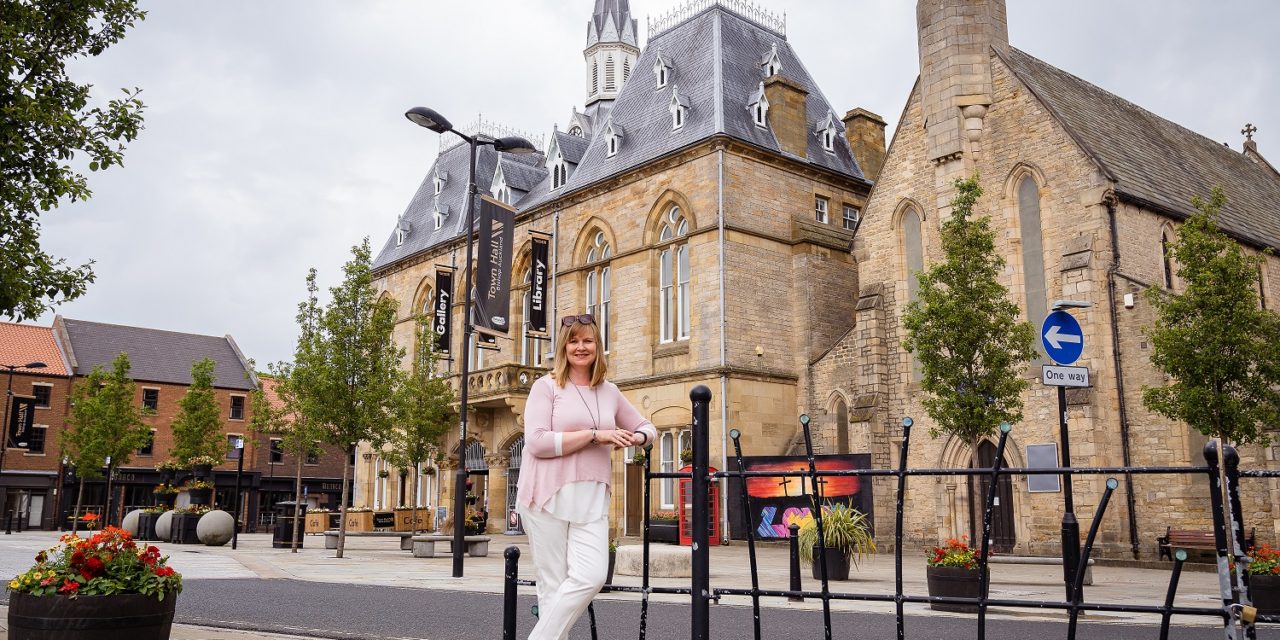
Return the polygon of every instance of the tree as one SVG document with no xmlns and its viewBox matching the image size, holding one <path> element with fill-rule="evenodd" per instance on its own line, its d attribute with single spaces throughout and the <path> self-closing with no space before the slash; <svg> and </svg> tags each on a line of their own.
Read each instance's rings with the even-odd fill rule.
<svg viewBox="0 0 1280 640">
<path fill-rule="evenodd" d="M 108 476 L 113 469 L 129 462 L 133 452 L 147 444 L 151 436 L 150 429 L 141 419 L 145 412 L 134 404 L 136 386 L 129 375 L 131 365 L 127 354 L 122 352 L 113 360 L 110 372 L 96 365 L 90 374 L 74 386 L 71 396 L 71 409 L 67 421 L 68 427 L 62 438 L 62 452 L 74 466 L 81 479 L 73 516 L 73 529 L 77 527 L 82 504 L 85 481 L 102 477 L 101 468 L 108 466 Z"/>
<path fill-rule="evenodd" d="M 1234 444 L 1270 443 L 1265 429 L 1280 424 L 1280 316 L 1259 306 L 1259 272 L 1265 257 L 1245 255 L 1239 244 L 1219 230 L 1216 219 L 1227 198 L 1221 188 L 1214 188 L 1208 202 L 1196 196 L 1191 202 L 1197 211 L 1178 228 L 1176 241 L 1168 248 L 1168 257 L 1178 265 L 1178 278 L 1185 286 L 1181 293 L 1169 294 L 1157 288 L 1147 289 L 1147 296 L 1156 312 L 1156 323 L 1146 331 L 1152 345 L 1151 364 L 1172 378 L 1167 386 L 1143 388 L 1143 402 L 1148 408 L 1171 419 L 1182 421 L 1204 434 Z"/>
<path fill-rule="evenodd" d="M 405 352 L 391 340 L 396 318 L 397 303 L 389 297 L 380 297 L 372 284 L 370 245 L 367 237 L 352 249 L 353 258 L 343 266 L 344 281 L 330 289 L 331 300 L 320 315 L 314 336 L 306 347 L 305 359 L 297 363 L 305 372 L 303 406 L 324 434 L 327 443 L 341 447 L 349 460 L 359 442 L 367 441 L 379 449 L 391 435 L 395 391 L 403 375 L 398 366 Z M 347 482 L 350 465 L 343 464 L 340 528 L 336 557 L 343 558 L 350 487 Z"/>
<path fill-rule="evenodd" d="M 292 364 L 278 363 L 270 366 L 271 376 L 260 376 L 261 384 L 250 393 L 250 406 L 252 413 L 248 427 L 254 434 L 267 437 L 269 442 L 273 439 L 279 439 L 281 452 L 295 457 L 295 508 L 293 534 L 291 549 L 296 554 L 301 531 L 298 525 L 301 519 L 303 465 L 309 454 L 319 454 L 318 436 L 297 410 L 297 395 L 292 385 Z M 272 387 L 269 396 L 268 386 Z"/>
<path fill-rule="evenodd" d="M 415 357 L 412 364 L 412 372 L 397 389 L 395 407 L 396 429 L 391 437 L 392 449 L 386 456 L 398 467 L 409 470 L 413 475 L 413 520 L 416 532 L 422 464 L 429 462 L 440 447 L 442 438 L 447 434 L 454 423 L 451 404 L 456 399 L 452 389 L 437 373 L 436 335 L 426 316 L 419 315 L 415 317 L 416 336 Z"/>
<path fill-rule="evenodd" d="M 951 201 L 952 215 L 942 224 L 941 237 L 944 259 L 918 275 L 919 298 L 908 305 L 902 321 L 908 335 L 903 346 L 917 357 L 922 370 L 923 407 L 936 426 L 929 428 L 932 438 L 946 433 L 970 444 L 973 464 L 976 468 L 980 440 L 993 434 L 1001 422 L 1016 423 L 1022 419 L 1022 393 L 1030 384 L 1021 375 L 1024 364 L 1036 357 L 1034 330 L 1029 322 L 1021 321 L 1019 307 L 1008 298 L 1008 290 L 998 280 L 1006 262 L 995 250 L 995 233 L 991 230 L 989 216 L 974 218 L 973 208 L 983 193 L 977 177 L 955 180 L 956 197 Z"/>
<path fill-rule="evenodd" d="M 19 320 L 32 319 L 58 303 L 80 297 L 94 278 L 90 264 L 74 267 L 42 250 L 38 217 L 61 202 L 87 199 L 92 195 L 85 177 L 71 166 L 79 153 L 91 172 L 122 164 L 124 144 L 135 139 L 142 128 L 143 103 L 136 88 L 102 106 L 90 106 L 92 84 L 76 84 L 67 73 L 66 61 L 98 55 L 122 39 L 126 31 L 146 15 L 136 7 L 136 0 L 81 0 L 74 2 L 38 1 L 0 3 L 0 128 L 0 290 L 0 314 Z"/>
<path fill-rule="evenodd" d="M 190 463 L 192 459 L 206 457 L 221 461 L 226 454 L 227 444 L 222 435 L 222 420 L 213 385 L 215 362 L 207 357 L 192 363 L 192 383 L 183 397 L 178 401 L 179 411 L 173 423 L 174 446 L 171 451 L 171 459 L 183 463 Z"/>
</svg>

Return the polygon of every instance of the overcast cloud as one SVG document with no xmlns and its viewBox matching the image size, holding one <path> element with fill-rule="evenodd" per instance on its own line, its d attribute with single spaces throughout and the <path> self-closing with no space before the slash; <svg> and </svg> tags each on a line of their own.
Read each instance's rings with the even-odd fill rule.
<svg viewBox="0 0 1280 640">
<path fill-rule="evenodd" d="M 432 106 L 459 125 L 483 116 L 543 136 L 585 98 L 582 50 L 593 0 L 317 1 L 143 1 L 149 17 L 104 55 L 72 66 L 77 79 L 93 82 L 104 100 L 121 87 L 142 87 L 147 129 L 126 152 L 125 167 L 89 176 L 94 198 L 45 214 L 43 239 L 46 249 L 75 263 L 96 259 L 97 281 L 86 296 L 57 310 L 66 317 L 232 337 L 259 364 L 290 357 L 296 333 L 294 315 L 308 267 L 317 267 L 323 288 L 334 284 L 351 245 L 370 235 L 376 253 L 436 156 L 439 137 L 404 120 L 402 113 L 412 105 Z M 1073 1 L 1008 0 L 1011 44 L 1199 133 L 1240 149 L 1242 125 L 1253 122 L 1262 153 L 1280 161 L 1280 81 L 1278 77 L 1280 5 L 1264 1 Z M 867 107 L 895 126 L 918 70 L 914 3 L 909 0 L 762 0 L 761 7 L 787 13 L 787 37 L 836 109 Z M 646 18 L 676 7 L 674 0 L 632 0 L 632 10 L 644 34 Z"/>
</svg>

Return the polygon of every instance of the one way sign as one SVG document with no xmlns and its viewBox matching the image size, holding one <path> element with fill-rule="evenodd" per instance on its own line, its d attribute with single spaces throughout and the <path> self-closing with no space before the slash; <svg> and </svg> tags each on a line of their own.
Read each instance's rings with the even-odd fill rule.
<svg viewBox="0 0 1280 640">
<path fill-rule="evenodd" d="M 1055 311 L 1047 315 L 1043 323 L 1041 332 L 1043 345 L 1048 356 L 1058 364 L 1069 365 L 1075 362 L 1081 354 L 1083 349 L 1083 333 L 1079 324 L 1072 315 L 1064 311 Z"/>
</svg>

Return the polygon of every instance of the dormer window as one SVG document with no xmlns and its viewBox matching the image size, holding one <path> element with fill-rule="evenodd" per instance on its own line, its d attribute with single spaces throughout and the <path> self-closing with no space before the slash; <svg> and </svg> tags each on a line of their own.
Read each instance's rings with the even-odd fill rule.
<svg viewBox="0 0 1280 640">
<path fill-rule="evenodd" d="M 610 122 L 606 127 L 604 132 L 606 147 L 606 153 L 607 157 L 612 157 L 616 155 L 620 147 L 620 144 L 624 134 L 622 128 Z"/>
<path fill-rule="evenodd" d="M 563 159 L 559 158 L 552 168 L 552 190 L 557 189 L 563 186 L 567 181 L 567 166 Z"/>
<path fill-rule="evenodd" d="M 780 74 L 782 71 L 782 66 L 778 52 L 776 43 L 774 43 L 769 53 L 765 55 L 761 61 L 761 65 L 764 70 L 764 74 L 766 78 L 771 76 Z"/>
<path fill-rule="evenodd" d="M 401 246 L 409 234 L 411 226 L 403 214 L 399 218 L 397 223 L 396 240 L 396 245 Z"/>
<path fill-rule="evenodd" d="M 437 171 L 433 178 L 434 194 L 438 196 L 442 192 L 447 180 L 447 173 L 443 172 Z"/>
<path fill-rule="evenodd" d="M 678 88 L 678 85 L 674 85 L 669 106 L 672 116 L 672 126 L 673 130 L 679 129 L 683 127 L 686 119 L 689 106 L 687 98 L 681 95 Z"/>
<path fill-rule="evenodd" d="M 667 86 L 671 74 L 672 68 L 671 64 L 663 55 L 660 47 L 655 58 L 654 70 L 656 81 L 656 89 L 661 89 Z"/>
<path fill-rule="evenodd" d="M 819 135 L 824 150 L 828 152 L 834 153 L 836 141 L 840 133 L 840 128 L 837 120 L 834 114 L 829 112 L 825 119 L 818 124 L 815 133 Z"/>
<path fill-rule="evenodd" d="M 583 130 L 580 126 L 574 125 L 568 130 L 568 134 L 577 137 L 581 138 L 585 137 Z"/>
<path fill-rule="evenodd" d="M 498 165 L 491 187 L 491 195 L 495 198 L 507 204 L 511 204 L 511 191 L 506 183 L 501 164 Z"/>
<path fill-rule="evenodd" d="M 448 216 L 448 207 L 437 203 L 433 215 L 434 229 L 438 230 L 442 228 L 445 220 Z"/>
<path fill-rule="evenodd" d="M 748 108 L 752 115 L 752 119 L 756 126 L 764 128 L 768 126 L 767 116 L 769 105 L 762 81 L 758 88 L 752 95 Z"/>
</svg>

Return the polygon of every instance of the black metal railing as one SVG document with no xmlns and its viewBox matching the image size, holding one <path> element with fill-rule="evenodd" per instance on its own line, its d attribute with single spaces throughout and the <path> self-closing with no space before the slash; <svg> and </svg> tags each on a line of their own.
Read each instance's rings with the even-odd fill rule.
<svg viewBox="0 0 1280 640">
<path fill-rule="evenodd" d="M 1243 571 L 1233 573 L 1230 566 L 1247 566 L 1238 479 L 1280 477 L 1280 470 L 1239 470 L 1239 456 L 1232 446 L 1223 447 L 1221 458 L 1215 441 L 1205 446 L 1206 466 L 1173 466 L 1004 468 L 1004 452 L 1011 429 L 1008 424 L 1001 425 L 991 468 L 907 468 L 912 421 L 909 417 L 902 420 L 902 441 L 897 469 L 817 470 L 808 416 L 800 416 L 808 471 L 748 471 L 744 465 L 739 430 L 729 430 L 737 471 L 709 471 L 708 420 L 711 392 L 702 384 L 692 389 L 692 463 L 690 472 L 652 472 L 649 467 L 650 447 L 646 447 L 643 489 L 643 563 L 640 586 L 607 585 L 608 591 L 640 593 L 639 640 L 646 640 L 650 594 L 674 594 L 690 596 L 690 640 L 709 639 L 709 603 L 724 596 L 746 596 L 751 598 L 755 640 L 761 640 L 762 598 L 821 599 L 825 640 L 832 639 L 831 601 L 893 602 L 895 606 L 896 638 L 906 640 L 905 603 L 966 605 L 977 609 L 977 639 L 985 640 L 987 610 L 992 607 L 1066 611 L 1068 617 L 1067 640 L 1075 640 L 1079 615 L 1083 612 L 1147 613 L 1160 618 L 1159 639 L 1167 640 L 1172 615 L 1220 618 L 1226 640 L 1253 639 L 1255 623 L 1280 623 L 1280 616 L 1260 616 L 1252 606 Z M 1174 602 L 1187 553 L 1181 549 L 1176 550 L 1164 602 L 1152 605 L 1086 602 L 1083 587 L 1098 530 L 1117 484 L 1116 475 L 1204 475 L 1209 481 L 1221 605 L 1210 607 L 1176 606 Z M 993 512 L 1000 476 L 1026 476 L 1061 475 L 1067 483 L 1075 476 L 1108 476 L 1075 568 L 1066 567 L 1072 577 L 1065 600 L 1026 600 L 989 597 L 988 561 Z M 809 483 L 813 517 L 817 531 L 814 563 L 819 572 L 820 590 L 800 590 L 794 542 L 797 528 L 792 527 L 792 581 L 789 589 L 762 589 L 759 584 L 755 534 L 748 520 L 746 531 L 751 587 L 711 587 L 709 574 L 710 484 L 722 479 L 741 482 L 741 506 L 744 514 L 752 514 L 747 479 L 755 477 L 795 477 Z M 904 594 L 902 561 L 904 498 L 909 477 L 978 476 L 989 476 L 983 503 L 981 548 L 979 552 L 979 594 L 976 598 Z M 896 477 L 896 513 L 894 534 L 894 593 L 844 593 L 831 591 L 824 558 L 826 553 L 822 507 L 822 477 Z M 652 481 L 670 478 L 691 480 L 692 577 L 689 587 L 660 587 L 649 584 L 649 519 Z M 503 640 L 517 639 L 516 597 L 519 586 L 534 586 L 536 582 L 518 577 L 519 548 L 506 549 Z M 592 640 L 597 638 L 594 609 L 588 608 Z M 1227 525 L 1223 506 L 1229 506 L 1231 522 Z M 1223 504 L 1222 480 L 1225 479 L 1227 505 Z"/>
</svg>

